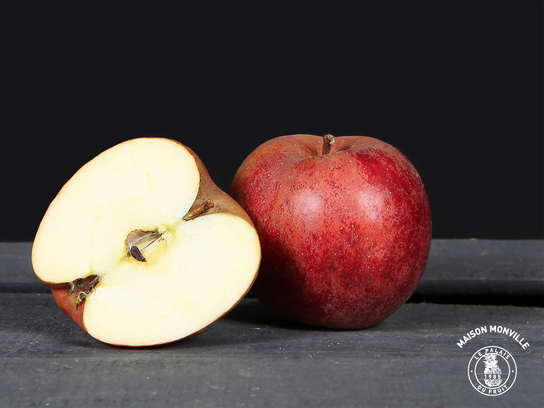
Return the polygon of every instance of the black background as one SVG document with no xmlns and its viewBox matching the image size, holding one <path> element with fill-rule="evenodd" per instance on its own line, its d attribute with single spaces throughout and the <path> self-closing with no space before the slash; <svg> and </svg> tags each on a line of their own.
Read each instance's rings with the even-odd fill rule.
<svg viewBox="0 0 544 408">
<path fill-rule="evenodd" d="M 162 136 L 176 139 L 192 148 L 202 158 L 215 182 L 227 192 L 237 168 L 254 147 L 273 137 L 296 133 L 374 136 L 396 146 L 414 163 L 426 185 L 433 213 L 433 230 L 435 238 L 483 238 L 504 239 L 543 238 L 543 2 L 169 2 L 1 3 L 0 8 L 1 51 L 0 62 L 2 213 L 1 241 L 31 240 L 52 198 L 77 169 L 105 149 L 125 140 L 141 136 Z"/>
</svg>

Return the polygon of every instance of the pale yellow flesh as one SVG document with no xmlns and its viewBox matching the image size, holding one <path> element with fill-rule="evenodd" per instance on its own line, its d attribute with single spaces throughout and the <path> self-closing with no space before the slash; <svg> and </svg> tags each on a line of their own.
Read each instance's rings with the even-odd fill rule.
<svg viewBox="0 0 544 408">
<path fill-rule="evenodd" d="M 156 344 L 158 337 L 160 342 L 171 341 L 188 336 L 212 323 L 230 309 L 241 299 L 252 283 L 259 263 L 258 239 L 254 229 L 244 219 L 228 214 L 214 214 L 178 224 L 172 235 L 166 237 L 168 248 L 156 260 L 149 260 L 153 254 L 147 256 L 148 262 L 139 262 L 133 259 L 125 260 L 119 263 L 105 275 L 93 294 L 86 299 L 84 322 L 90 334 L 108 343 L 135 345 Z"/>
<path fill-rule="evenodd" d="M 32 262 L 36 273 L 45 282 L 67 282 L 93 274 L 103 275 L 121 260 L 126 254 L 125 240 L 128 234 L 135 229 L 151 230 L 172 225 L 180 220 L 191 208 L 199 189 L 200 177 L 194 158 L 184 147 L 166 139 L 136 139 L 118 145 L 102 153 L 84 166 L 68 181 L 51 204 L 41 223 L 34 242 Z"/>
<path fill-rule="evenodd" d="M 165 139 L 136 139 L 116 146 L 103 153 L 83 167 L 64 187 L 48 209 L 34 242 L 32 260 L 36 274 L 44 281 L 54 283 L 69 282 L 92 275 L 98 275 L 101 281 L 85 299 L 83 319 L 87 331 L 94 337 L 107 343 L 139 346 L 164 343 L 185 337 L 207 326 L 233 307 L 247 291 L 254 279 L 260 260 L 259 240 L 255 230 L 248 222 L 234 215 L 222 213 L 203 215 L 187 222 L 182 219 L 192 207 L 199 189 L 200 177 L 194 158 L 183 146 Z M 142 252 L 148 262 L 141 262 L 127 255 L 126 237 L 136 229 L 161 232 L 161 240 Z"/>
</svg>

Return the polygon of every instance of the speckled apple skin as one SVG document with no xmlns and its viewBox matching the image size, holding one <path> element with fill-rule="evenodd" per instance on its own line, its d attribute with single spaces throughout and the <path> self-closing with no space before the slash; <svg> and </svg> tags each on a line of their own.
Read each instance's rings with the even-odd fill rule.
<svg viewBox="0 0 544 408">
<path fill-rule="evenodd" d="M 309 135 L 292 135 L 271 139 L 253 151 L 242 164 L 234 179 L 230 193 L 248 213 L 256 227 L 262 244 L 262 261 L 258 277 L 251 290 L 265 306 L 286 318 L 303 323 L 338 329 L 360 329 L 383 321 L 399 309 L 414 291 L 424 272 L 429 254 L 432 234 L 430 205 L 422 180 L 411 162 L 394 147 L 377 139 L 361 136 L 337 137 L 329 154 L 321 156 L 323 137 Z"/>
</svg>

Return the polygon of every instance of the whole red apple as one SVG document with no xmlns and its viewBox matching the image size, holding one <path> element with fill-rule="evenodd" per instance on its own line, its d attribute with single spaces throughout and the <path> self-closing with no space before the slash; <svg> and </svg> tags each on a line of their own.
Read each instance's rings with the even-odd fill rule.
<svg viewBox="0 0 544 408">
<path fill-rule="evenodd" d="M 340 329 L 360 329 L 383 321 L 400 308 L 414 291 L 423 274 L 429 255 L 431 240 L 431 211 L 424 185 L 414 166 L 399 150 L 382 141 L 365 136 L 323 137 L 308 135 L 291 135 L 275 138 L 264 143 L 249 155 L 236 173 L 230 193 L 246 211 L 256 226 L 262 244 L 262 262 L 252 292 L 265 306 L 286 318 L 308 324 Z"/>
</svg>

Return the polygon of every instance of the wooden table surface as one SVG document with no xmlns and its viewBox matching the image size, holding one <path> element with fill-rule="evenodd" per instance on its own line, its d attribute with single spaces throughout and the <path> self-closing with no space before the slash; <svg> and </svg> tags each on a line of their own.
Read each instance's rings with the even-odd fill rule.
<svg viewBox="0 0 544 408">
<path fill-rule="evenodd" d="M 336 331 L 294 324 L 278 318 L 252 298 L 246 298 L 231 312 L 200 334 L 166 346 L 143 348 L 120 348 L 101 343 L 84 334 L 56 305 L 48 289 L 35 279 L 30 262 L 31 243 L 0 243 L 0 407 L 48 406 L 57 407 L 331 407 L 544 407 L 544 241 L 434 240 L 428 266 L 423 279 L 411 300 L 385 322 L 368 329 L 356 331 Z M 501 395 L 481 395 L 469 382 L 469 364 L 473 355 L 483 347 L 498 347 L 509 352 L 515 362 L 515 382 Z M 499 358 L 499 366 L 506 377 L 504 361 Z"/>
</svg>

